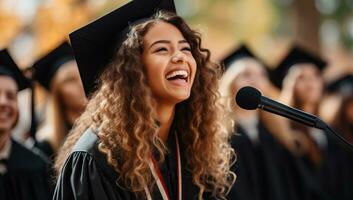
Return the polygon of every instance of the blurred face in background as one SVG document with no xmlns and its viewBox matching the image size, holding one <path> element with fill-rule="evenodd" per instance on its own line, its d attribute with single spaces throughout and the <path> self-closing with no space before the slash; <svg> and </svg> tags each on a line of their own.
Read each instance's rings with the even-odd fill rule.
<svg viewBox="0 0 353 200">
<path fill-rule="evenodd" d="M 295 97 L 299 104 L 315 104 L 319 103 L 323 93 L 323 82 L 321 74 L 317 67 L 312 64 L 298 64 L 292 67 L 299 69 L 300 70 L 294 85 L 294 93 Z"/>
<path fill-rule="evenodd" d="M 75 60 L 64 63 L 57 72 L 54 78 L 52 86 L 54 91 L 61 101 L 61 105 L 63 105 L 65 110 L 69 110 L 81 112 L 85 109 L 85 106 L 87 101 L 81 81 L 78 69 Z"/>
<path fill-rule="evenodd" d="M 269 83 L 267 71 L 266 71 L 264 66 L 259 62 L 254 59 L 250 58 L 246 58 L 239 61 L 237 61 L 239 65 L 240 66 L 233 66 L 235 67 L 239 67 L 240 71 L 239 72 L 236 76 L 231 84 L 231 92 L 235 95 L 241 87 L 250 86 L 256 88 L 260 91 L 262 92 L 266 91 L 269 86 Z"/>
<path fill-rule="evenodd" d="M 17 121 L 18 117 L 18 102 L 17 98 L 18 88 L 17 84 L 14 79 L 8 76 L 6 76 L 0 75 L 0 133 L 5 132 L 11 133 L 10 132 L 11 130 L 15 125 Z"/>
</svg>

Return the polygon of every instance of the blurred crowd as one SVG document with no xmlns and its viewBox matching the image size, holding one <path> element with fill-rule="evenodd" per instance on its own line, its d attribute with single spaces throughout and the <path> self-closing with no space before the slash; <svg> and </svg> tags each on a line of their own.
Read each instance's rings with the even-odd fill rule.
<svg viewBox="0 0 353 200">
<path fill-rule="evenodd" d="M 347 74 L 329 83 L 323 81 L 322 73 L 327 65 L 324 60 L 311 52 L 293 43 L 292 47 L 277 66 L 272 71 L 244 45 L 224 59 L 226 70 L 223 75 L 220 89 L 225 107 L 230 108 L 229 123 L 232 118 L 236 124 L 235 133 L 232 144 L 237 154 L 237 163 L 235 167 L 238 177 L 231 195 L 233 199 L 352 199 L 352 149 L 340 141 L 331 133 L 309 127 L 263 111 L 242 109 L 234 102 L 234 97 L 238 90 L 245 86 L 251 86 L 259 89 L 264 96 L 271 97 L 287 105 L 318 116 L 325 110 L 329 110 L 331 120 L 327 121 L 347 141 L 352 143 L 353 75 Z"/>
</svg>

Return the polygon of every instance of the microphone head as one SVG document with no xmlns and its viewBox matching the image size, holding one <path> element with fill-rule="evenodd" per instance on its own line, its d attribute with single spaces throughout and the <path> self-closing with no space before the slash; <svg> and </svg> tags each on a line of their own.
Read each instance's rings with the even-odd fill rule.
<svg viewBox="0 0 353 200">
<path fill-rule="evenodd" d="M 241 88 L 236 95 L 236 103 L 242 108 L 248 110 L 253 110 L 258 108 L 258 106 L 261 102 L 261 92 L 254 88 L 249 86 L 247 86 L 242 88 Z"/>
</svg>

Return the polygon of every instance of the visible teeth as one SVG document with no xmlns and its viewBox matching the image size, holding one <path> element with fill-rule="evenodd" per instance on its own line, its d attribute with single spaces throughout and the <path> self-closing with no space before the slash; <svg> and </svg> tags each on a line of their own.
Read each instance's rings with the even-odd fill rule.
<svg viewBox="0 0 353 200">
<path fill-rule="evenodd" d="M 171 78 L 179 75 L 183 77 L 181 78 L 185 78 L 188 77 L 188 72 L 185 70 L 176 70 L 178 71 L 174 71 L 170 73 L 165 77 L 168 79 L 170 79 Z"/>
</svg>

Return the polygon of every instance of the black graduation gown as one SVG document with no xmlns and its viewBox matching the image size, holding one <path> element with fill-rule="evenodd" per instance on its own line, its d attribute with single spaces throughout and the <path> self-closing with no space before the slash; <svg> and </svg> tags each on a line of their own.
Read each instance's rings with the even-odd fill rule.
<svg viewBox="0 0 353 200">
<path fill-rule="evenodd" d="M 315 171 L 310 167 L 307 164 L 305 157 L 297 157 L 293 155 L 282 145 L 278 142 L 275 142 L 276 149 L 273 153 L 273 160 L 277 163 L 278 169 L 278 173 L 280 174 L 282 187 L 280 188 L 284 191 L 283 194 L 285 194 L 285 199 L 292 200 L 309 200 L 313 199 L 318 200 L 327 200 L 331 199 L 330 195 L 325 189 L 321 187 L 320 181 L 318 179 L 319 175 L 319 171 Z M 328 181 L 326 173 L 326 179 L 322 181 Z"/>
<path fill-rule="evenodd" d="M 288 195 L 287 199 L 298 200 L 309 200 L 313 199 L 318 200 L 328 200 L 330 199 L 326 191 L 321 188 L 320 185 L 312 171 L 310 170 L 303 159 L 293 156 L 288 150 L 283 147 L 282 146 L 275 159 L 279 160 L 281 164 L 279 169 L 282 177 L 285 191 Z"/>
<path fill-rule="evenodd" d="M 37 148 L 38 148 L 38 151 L 39 149 L 42 154 L 43 152 L 43 154 L 48 161 L 52 163 L 54 162 L 54 152 L 53 148 L 52 148 L 50 143 L 47 141 L 35 141 L 34 147 Z"/>
<path fill-rule="evenodd" d="M 353 198 L 353 149 L 348 149 L 348 147 L 344 146 L 341 143 L 340 147 L 340 151 L 339 161 L 341 168 L 341 175 L 343 175 L 341 180 L 338 186 L 340 190 L 336 193 L 339 194 L 338 198 L 344 200 L 352 200 Z"/>
<path fill-rule="evenodd" d="M 55 189 L 53 200 L 69 200 L 73 199 L 78 200 L 136 200 L 138 199 L 134 193 L 123 189 L 116 184 L 117 174 L 107 161 L 105 155 L 98 151 L 98 144 L 99 140 L 95 133 L 92 130 L 88 129 L 79 140 L 76 144 L 73 151 L 64 164 Z M 176 199 L 176 187 L 177 181 L 176 168 L 175 149 L 173 136 L 168 138 L 168 142 L 170 153 L 165 157 L 166 161 L 160 165 L 161 172 L 167 187 L 171 198 Z M 182 169 L 182 187 L 183 199 L 191 200 L 196 199 L 199 191 L 197 187 L 192 182 L 191 175 L 183 166 L 184 155 L 181 151 Z M 151 193 L 153 200 L 163 200 L 157 188 Z"/>
<path fill-rule="evenodd" d="M 242 200 L 246 200 L 250 199 L 257 200 L 295 200 L 328 199 L 317 183 L 304 164 L 301 159 L 295 157 L 278 142 L 260 122 L 257 127 L 259 135 L 259 143 L 252 143 L 250 139 L 242 128 L 238 126 L 238 135 L 232 139 L 232 145 L 237 154 L 239 169 L 237 180 L 229 195 L 229 199 Z"/>
<path fill-rule="evenodd" d="M 348 149 L 348 147 L 343 146 L 341 150 L 343 151 L 341 155 L 341 161 L 340 161 L 343 166 L 343 174 L 345 175 L 343 180 L 341 184 L 342 188 L 342 199 L 347 200 L 352 200 L 353 198 L 353 169 L 353 149 Z"/>
<path fill-rule="evenodd" d="M 49 178 L 47 172 L 47 166 L 43 160 L 20 144 L 13 140 L 9 159 L 5 163 L 7 170 L 6 174 L 0 174 L 0 200 L 46 200 L 51 199 L 51 195 L 49 183 Z"/>
<path fill-rule="evenodd" d="M 347 200 L 353 199 L 353 171 L 352 160 L 353 156 L 352 151 L 349 151 L 339 140 L 332 135 L 327 133 L 324 133 L 327 139 L 327 144 L 325 148 L 321 149 L 323 156 L 321 166 L 317 171 L 315 175 L 320 183 L 320 187 L 328 193 L 333 199 Z"/>
<path fill-rule="evenodd" d="M 260 185 L 259 176 L 257 168 L 257 164 L 256 153 L 250 140 L 244 133 L 241 128 L 238 127 L 238 134 L 233 137 L 231 142 L 236 154 L 236 164 L 232 171 L 236 173 L 237 177 L 236 181 L 231 190 L 228 196 L 229 199 L 243 200 L 247 199 L 256 200 L 260 200 Z"/>
<path fill-rule="evenodd" d="M 235 149 L 237 156 L 238 169 L 236 182 L 229 195 L 229 199 L 246 200 L 248 199 L 259 200 L 269 199 L 274 200 L 279 199 L 277 200 L 283 199 L 285 195 L 282 188 L 283 186 L 278 168 L 277 160 L 274 159 L 276 151 L 276 145 L 274 140 L 262 123 L 258 123 L 257 129 L 259 134 L 258 136 L 259 142 L 254 144 L 247 135 L 242 127 L 238 126 L 237 133 L 232 140 L 232 147 Z"/>
</svg>

